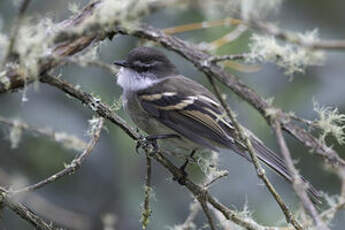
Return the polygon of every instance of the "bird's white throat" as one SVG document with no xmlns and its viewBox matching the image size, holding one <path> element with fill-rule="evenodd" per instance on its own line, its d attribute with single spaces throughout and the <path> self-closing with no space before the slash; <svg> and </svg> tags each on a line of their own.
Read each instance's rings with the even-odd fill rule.
<svg viewBox="0 0 345 230">
<path fill-rule="evenodd" d="M 121 67 L 121 68 L 117 75 L 117 84 L 121 86 L 122 87 L 124 91 L 134 91 L 144 89 L 153 85 L 158 82 L 160 80 L 153 77 L 146 76 L 142 76 L 137 72 L 133 70 L 127 68 Z"/>
</svg>

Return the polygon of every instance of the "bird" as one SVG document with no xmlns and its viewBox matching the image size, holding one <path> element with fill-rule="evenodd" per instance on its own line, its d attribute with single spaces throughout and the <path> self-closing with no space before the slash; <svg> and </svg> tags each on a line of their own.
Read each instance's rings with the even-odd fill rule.
<svg viewBox="0 0 345 230">
<path fill-rule="evenodd" d="M 231 121 L 226 115 L 224 108 L 214 94 L 197 82 L 180 74 L 176 66 L 170 61 L 166 55 L 156 48 L 148 47 L 138 47 L 131 50 L 123 60 L 118 60 L 113 63 L 120 68 L 117 77 L 117 83 L 123 90 L 122 97 L 124 108 L 134 123 L 151 137 L 158 137 L 166 150 L 172 149 L 184 153 L 193 153 L 198 150 L 209 149 L 209 150 L 230 149 L 252 163 L 252 160 L 245 144 L 237 138 L 236 131 Z M 270 149 L 257 137 L 246 128 L 247 133 L 259 159 L 281 176 L 291 183 L 292 177 L 282 157 Z M 307 191 L 314 200 L 319 200 L 319 192 L 310 184 Z"/>
</svg>

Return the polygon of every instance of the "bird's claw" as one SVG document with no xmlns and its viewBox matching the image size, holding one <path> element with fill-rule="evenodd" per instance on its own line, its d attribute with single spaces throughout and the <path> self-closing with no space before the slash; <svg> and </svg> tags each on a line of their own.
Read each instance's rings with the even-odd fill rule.
<svg viewBox="0 0 345 230">
<path fill-rule="evenodd" d="M 139 153 L 139 149 L 142 148 L 144 151 L 149 153 L 152 154 L 156 153 L 159 149 L 158 140 L 161 139 L 177 138 L 181 138 L 179 135 L 175 134 L 162 134 L 160 135 L 152 135 L 144 137 L 143 136 L 138 139 L 136 147 L 136 152 Z"/>
<path fill-rule="evenodd" d="M 146 137 L 141 136 L 137 141 L 136 146 L 136 150 L 137 154 L 140 154 L 140 149 L 143 149 L 146 153 L 153 154 L 157 152 L 159 148 L 156 138 L 151 138 L 150 136 Z"/>
</svg>

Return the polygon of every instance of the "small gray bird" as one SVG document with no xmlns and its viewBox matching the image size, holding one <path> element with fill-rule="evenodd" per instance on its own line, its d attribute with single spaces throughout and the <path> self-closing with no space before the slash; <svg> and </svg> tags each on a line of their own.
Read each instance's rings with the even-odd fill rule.
<svg viewBox="0 0 345 230">
<path fill-rule="evenodd" d="M 159 141 L 169 150 L 173 149 L 189 154 L 194 150 L 226 148 L 234 151 L 249 161 L 251 161 L 250 156 L 244 144 L 240 141 L 236 139 L 235 130 L 231 122 L 227 117 L 223 108 L 215 96 L 207 89 L 198 83 L 181 75 L 176 68 L 163 53 L 156 49 L 147 47 L 138 47 L 129 52 L 125 60 L 115 61 L 114 64 L 121 67 L 117 77 L 117 84 L 121 86 L 123 90 L 123 101 L 125 109 L 135 124 L 141 129 L 151 136 L 167 136 L 171 135 L 180 138 L 170 138 Z M 258 158 L 283 177 L 291 182 L 291 176 L 280 156 L 276 154 L 267 147 L 252 133 L 246 130 L 250 137 L 252 144 L 256 151 Z M 311 195 L 315 198 L 319 197 L 318 193 L 311 185 L 308 190 Z"/>
</svg>

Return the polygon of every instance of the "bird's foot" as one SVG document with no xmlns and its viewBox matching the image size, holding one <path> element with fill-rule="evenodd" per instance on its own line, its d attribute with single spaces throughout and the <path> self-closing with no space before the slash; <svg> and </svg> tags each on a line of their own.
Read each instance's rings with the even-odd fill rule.
<svg viewBox="0 0 345 230">
<path fill-rule="evenodd" d="M 143 136 L 138 139 L 136 146 L 136 151 L 139 155 L 139 150 L 142 149 L 150 154 L 155 154 L 159 150 L 159 146 L 157 141 L 160 139 L 178 138 L 182 138 L 179 135 L 175 134 L 163 134 L 159 135 L 151 135 L 144 137 Z"/>
</svg>

